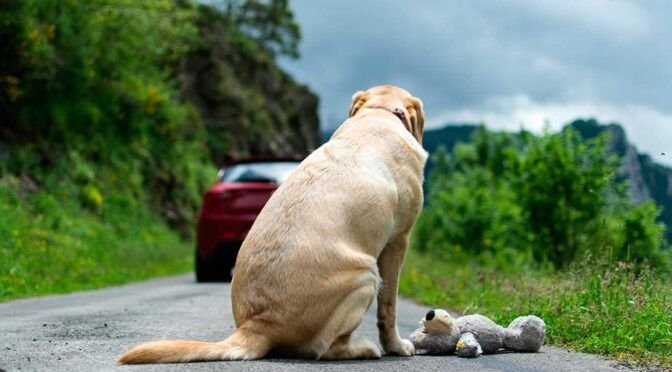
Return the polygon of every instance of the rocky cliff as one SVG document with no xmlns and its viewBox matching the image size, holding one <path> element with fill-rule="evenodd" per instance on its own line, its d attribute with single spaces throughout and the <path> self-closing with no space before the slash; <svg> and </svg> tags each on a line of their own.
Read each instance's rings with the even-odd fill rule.
<svg viewBox="0 0 672 372">
<path fill-rule="evenodd" d="M 635 146 L 629 143 L 624 129 L 616 124 L 603 125 L 592 119 L 573 121 L 570 125 L 575 128 L 586 139 L 592 138 L 604 132 L 609 133 L 611 139 L 610 150 L 622 158 L 622 174 L 626 181 L 631 195 L 634 201 L 639 203 L 650 200 L 655 201 L 662 209 L 662 213 L 659 219 L 668 227 L 666 234 L 668 241 L 672 241 L 672 169 L 656 163 L 648 155 L 639 153 Z"/>
<path fill-rule="evenodd" d="M 296 82 L 276 65 L 275 60 L 264 50 L 233 28 L 225 15 L 209 7 L 201 7 L 198 25 L 204 44 L 184 58 L 180 66 L 179 75 L 183 97 L 196 107 L 208 133 L 207 143 L 212 157 L 216 164 L 221 164 L 233 159 L 255 156 L 274 156 L 303 155 L 319 146 L 321 140 L 317 113 L 318 97 L 305 86 Z"/>
</svg>

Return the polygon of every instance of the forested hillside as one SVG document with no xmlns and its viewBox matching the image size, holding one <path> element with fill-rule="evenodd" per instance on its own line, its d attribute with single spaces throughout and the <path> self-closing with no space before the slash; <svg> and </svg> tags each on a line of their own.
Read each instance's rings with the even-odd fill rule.
<svg viewBox="0 0 672 372">
<path fill-rule="evenodd" d="M 300 32 L 286 1 L 225 1 L 209 6 L 182 0 L 133 1 L 129 0 L 11 0 L 0 3 L 0 251 L 0 298 L 89 287 L 188 269 L 191 265 L 191 245 L 189 241 L 202 192 L 214 179 L 217 166 L 231 159 L 257 154 L 285 155 L 305 153 L 319 144 L 316 96 L 277 67 L 275 60 L 278 55 L 296 56 Z"/>
</svg>

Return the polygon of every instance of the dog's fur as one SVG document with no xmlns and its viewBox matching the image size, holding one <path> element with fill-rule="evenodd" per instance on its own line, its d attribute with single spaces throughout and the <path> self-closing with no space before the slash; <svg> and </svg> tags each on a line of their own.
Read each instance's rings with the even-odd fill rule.
<svg viewBox="0 0 672 372">
<path fill-rule="evenodd" d="M 379 86 L 354 94 L 349 119 L 342 124 L 329 141 L 308 156 L 277 190 L 260 213 L 242 246 L 238 256 L 232 283 L 232 303 L 237 330 L 225 341 L 214 343 L 187 341 L 159 341 L 143 344 L 122 355 L 118 361 L 125 364 L 258 359 L 273 351 L 293 356 L 327 359 L 380 358 L 381 352 L 376 344 L 363 338 L 350 338 L 377 295 L 378 302 L 378 327 L 384 352 L 406 356 L 414 355 L 414 345 L 399 336 L 396 324 L 396 303 L 400 268 L 406 252 L 410 233 L 423 203 L 422 185 L 423 169 L 427 156 L 421 145 L 424 119 L 422 102 L 401 88 L 390 86 Z M 401 122 L 408 119 L 407 128 Z"/>
</svg>

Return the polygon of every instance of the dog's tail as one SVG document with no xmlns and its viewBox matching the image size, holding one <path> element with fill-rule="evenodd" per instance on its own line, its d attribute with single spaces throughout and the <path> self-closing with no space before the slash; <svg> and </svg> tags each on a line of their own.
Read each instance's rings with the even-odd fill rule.
<svg viewBox="0 0 672 372">
<path fill-rule="evenodd" d="M 138 346 L 125 353 L 118 359 L 118 363 L 123 364 L 173 363 L 181 363 L 201 361 L 246 360 L 263 358 L 271 349 L 271 342 L 265 336 L 258 334 L 250 334 L 244 329 L 239 329 L 224 341 L 212 343 L 206 342 L 176 340 L 172 341 L 159 341 L 149 342 Z"/>
</svg>

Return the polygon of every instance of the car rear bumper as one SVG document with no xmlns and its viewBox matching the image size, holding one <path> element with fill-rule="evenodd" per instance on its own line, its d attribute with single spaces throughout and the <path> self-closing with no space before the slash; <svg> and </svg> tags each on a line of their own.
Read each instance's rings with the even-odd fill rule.
<svg viewBox="0 0 672 372">
<path fill-rule="evenodd" d="M 233 269 L 235 266 L 238 253 L 243 241 L 237 240 L 235 241 L 222 241 L 217 245 L 210 256 L 204 260 L 197 256 L 195 266 L 196 276 L 197 282 L 226 281 L 232 281 Z"/>
<path fill-rule="evenodd" d="M 197 254 L 199 259 L 204 262 L 209 261 L 215 256 L 220 257 L 231 253 L 219 253 L 235 251 L 234 258 L 240 248 L 241 244 L 252 225 L 257 215 L 250 216 L 228 216 L 216 218 L 201 218 L 198 223 L 197 240 Z"/>
<path fill-rule="evenodd" d="M 235 265 L 236 259 L 242 243 L 241 239 L 234 241 L 225 241 L 219 242 L 216 246 L 213 254 L 211 258 L 211 261 L 217 264 L 221 264 L 223 266 L 231 268 Z"/>
</svg>

